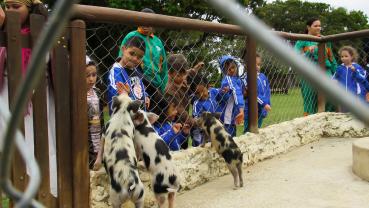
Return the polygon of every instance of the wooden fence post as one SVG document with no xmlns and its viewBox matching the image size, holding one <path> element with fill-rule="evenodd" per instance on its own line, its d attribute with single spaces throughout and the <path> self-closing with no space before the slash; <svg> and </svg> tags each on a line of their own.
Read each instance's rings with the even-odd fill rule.
<svg viewBox="0 0 369 208">
<path fill-rule="evenodd" d="M 325 71 L 325 43 L 319 43 L 318 46 L 318 62 L 320 67 Z M 318 100 L 317 98 L 318 105 L 318 112 L 325 112 L 326 99 L 322 93 L 318 91 Z"/>
<path fill-rule="evenodd" d="M 33 105 L 33 113 L 34 135 L 34 148 L 35 156 L 39 165 L 41 173 L 42 179 L 38 194 L 38 199 L 41 203 L 47 207 L 55 207 L 55 200 L 50 193 L 50 179 L 49 152 L 48 129 L 47 100 L 47 87 L 46 72 L 45 75 L 41 80 L 33 95 L 32 101 Z M 44 16 L 32 14 L 30 17 L 30 21 L 31 37 L 32 49 L 35 45 L 38 37 L 41 31 L 45 21 Z M 46 68 L 46 65 L 42 66 Z"/>
<path fill-rule="evenodd" d="M 70 49 L 71 71 L 70 77 L 71 83 L 71 104 L 72 146 L 73 174 L 73 207 L 89 207 L 89 189 L 90 185 L 89 174 L 88 151 L 88 132 L 87 109 L 87 92 L 85 71 L 86 63 L 85 65 L 86 53 L 86 27 L 84 21 L 80 20 L 75 20 L 71 22 L 70 31 Z"/>
<path fill-rule="evenodd" d="M 21 27 L 20 17 L 17 12 L 8 11 L 6 14 L 7 47 L 7 57 L 8 91 L 9 103 L 10 111 L 14 110 L 15 102 L 14 98 L 22 78 L 21 69 L 22 65 L 21 40 L 21 33 L 20 35 Z M 26 169 L 25 164 L 22 159 L 17 149 L 14 152 L 12 164 L 12 179 L 15 187 L 22 191 L 25 189 L 26 173 Z M 24 123 L 22 118 L 20 126 L 24 134 Z"/>
<path fill-rule="evenodd" d="M 248 100 L 248 115 L 243 115 L 249 117 L 248 120 L 249 131 L 254 133 L 258 133 L 258 122 L 257 89 L 257 80 L 256 59 L 256 43 L 254 39 L 249 36 L 247 36 L 247 41 L 246 45 L 247 49 L 246 60 L 245 60 L 247 64 L 247 82 L 248 90 L 247 88 Z"/>
<path fill-rule="evenodd" d="M 72 160 L 72 149 L 71 131 L 70 100 L 71 100 L 70 93 L 70 69 L 69 64 L 67 38 L 63 36 L 58 40 L 53 52 L 52 63 L 52 68 L 54 85 L 55 99 L 56 137 L 57 166 L 58 194 L 57 200 L 59 208 L 73 208 L 73 183 Z"/>
</svg>

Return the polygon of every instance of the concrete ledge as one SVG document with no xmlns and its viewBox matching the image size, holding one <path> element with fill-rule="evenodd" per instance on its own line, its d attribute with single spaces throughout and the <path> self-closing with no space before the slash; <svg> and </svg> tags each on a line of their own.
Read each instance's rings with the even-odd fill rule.
<svg viewBox="0 0 369 208">
<path fill-rule="evenodd" d="M 369 181 L 369 138 L 364 138 L 358 140 L 354 142 L 352 147 L 353 157 L 353 166 L 352 168 L 354 173 L 361 178 L 367 181 Z"/>
<path fill-rule="evenodd" d="M 340 137 L 344 138 L 351 137 L 369 137 L 369 129 L 364 126 L 364 124 L 353 119 L 350 115 L 338 113 L 321 113 L 269 126 L 260 130 L 258 134 L 248 133 L 237 138 L 235 140 L 244 154 L 244 165 L 249 166 L 258 162 L 292 150 L 300 146 L 328 137 Z M 174 160 L 181 174 L 183 191 L 192 189 L 210 180 L 229 173 L 224 161 L 214 152 L 207 148 L 191 148 L 189 149 L 172 153 Z M 91 207 L 107 207 L 108 193 L 108 177 L 104 174 L 98 174 L 95 172 L 91 172 Z M 150 207 L 154 205 L 154 200 L 150 185 L 150 176 L 140 167 L 141 178 L 146 187 L 145 207 Z"/>
</svg>

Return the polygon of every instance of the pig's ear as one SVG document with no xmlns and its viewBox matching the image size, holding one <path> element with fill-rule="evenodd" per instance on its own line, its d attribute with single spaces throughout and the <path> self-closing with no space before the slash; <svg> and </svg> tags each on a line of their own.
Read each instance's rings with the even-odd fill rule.
<svg viewBox="0 0 369 208">
<path fill-rule="evenodd" d="M 156 114 L 151 112 L 147 112 L 146 114 L 151 125 L 152 124 L 153 125 L 159 118 L 160 117 Z"/>
<path fill-rule="evenodd" d="M 139 100 L 135 100 L 131 102 L 128 104 L 127 110 L 130 112 L 133 111 L 131 112 L 137 113 L 141 106 L 143 102 Z"/>
<path fill-rule="evenodd" d="M 213 113 L 213 115 L 215 118 L 219 120 L 221 116 L 221 113 L 217 112 Z"/>
<path fill-rule="evenodd" d="M 113 112 L 113 114 L 117 112 L 120 108 L 121 103 L 118 98 L 117 96 L 113 96 L 112 98 L 112 102 L 111 109 Z"/>
<path fill-rule="evenodd" d="M 141 111 L 137 111 L 137 113 L 136 113 L 131 117 L 133 122 L 135 126 L 140 125 L 144 122 L 145 118 L 144 119 L 144 115 Z"/>
</svg>

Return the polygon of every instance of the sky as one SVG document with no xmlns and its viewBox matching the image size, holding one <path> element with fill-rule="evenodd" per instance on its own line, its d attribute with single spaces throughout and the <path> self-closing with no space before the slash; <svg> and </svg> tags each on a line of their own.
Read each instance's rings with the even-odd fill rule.
<svg viewBox="0 0 369 208">
<path fill-rule="evenodd" d="M 307 0 L 305 1 L 312 2 L 318 2 L 330 4 L 331 6 L 336 8 L 339 7 L 343 7 L 347 9 L 348 11 L 355 10 L 359 10 L 363 11 L 369 18 L 369 1 L 367 0 Z M 273 0 L 268 0 L 268 2 L 273 2 Z"/>
</svg>

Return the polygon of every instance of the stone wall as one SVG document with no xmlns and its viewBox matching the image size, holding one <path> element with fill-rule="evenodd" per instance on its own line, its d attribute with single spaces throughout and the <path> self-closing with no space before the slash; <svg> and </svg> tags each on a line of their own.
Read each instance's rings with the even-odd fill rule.
<svg viewBox="0 0 369 208">
<path fill-rule="evenodd" d="M 244 166 L 249 166 L 260 161 L 276 156 L 276 155 L 290 151 L 295 148 L 318 140 L 322 138 L 333 137 L 340 137 L 344 138 L 353 137 L 364 137 L 369 136 L 369 129 L 359 122 L 347 114 L 329 113 L 322 113 L 306 117 L 299 118 L 289 121 L 269 126 L 259 130 L 259 134 L 248 133 L 237 138 L 235 140 L 244 154 Z M 229 173 L 224 161 L 218 154 L 208 148 L 191 148 L 189 149 L 171 153 L 182 177 L 182 188 L 181 192 L 192 189 L 210 180 Z M 109 184 L 107 175 L 103 172 L 91 172 L 91 207 L 108 207 L 108 195 L 109 191 L 108 184 Z M 146 186 L 145 207 L 152 207 L 155 203 L 153 195 L 150 189 L 150 177 L 141 164 L 139 168 L 141 177 Z"/>
</svg>

